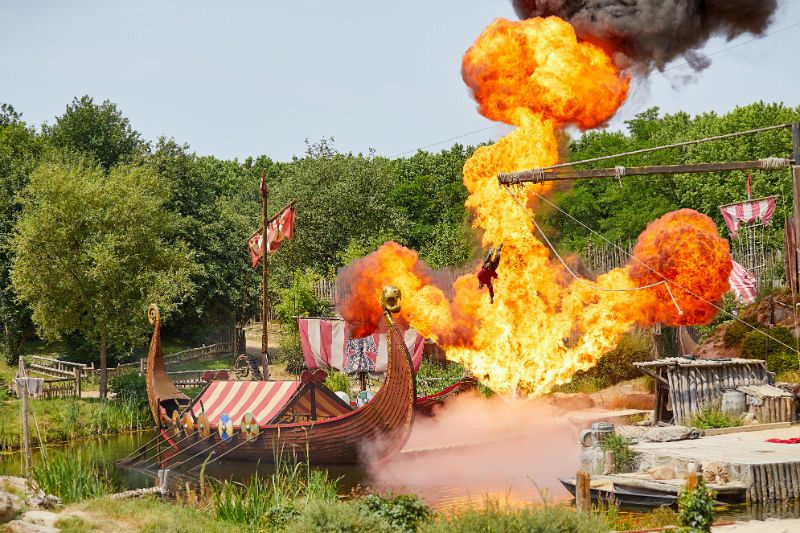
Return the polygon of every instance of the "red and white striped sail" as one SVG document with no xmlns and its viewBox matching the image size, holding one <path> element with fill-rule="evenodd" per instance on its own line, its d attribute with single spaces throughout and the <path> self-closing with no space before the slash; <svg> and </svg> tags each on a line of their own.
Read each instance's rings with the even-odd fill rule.
<svg viewBox="0 0 800 533">
<path fill-rule="evenodd" d="M 721 212 L 727 226 L 733 238 L 736 238 L 738 229 L 742 222 L 751 223 L 759 218 L 763 224 L 768 225 L 774 214 L 776 203 L 776 196 L 769 197 L 732 204 L 720 207 Z"/>
<path fill-rule="evenodd" d="M 734 292 L 739 300 L 748 304 L 755 302 L 756 298 L 756 278 L 745 267 L 733 260 L 733 268 L 730 275 L 729 280 L 731 288 Z"/>
<path fill-rule="evenodd" d="M 386 372 L 388 358 L 388 345 L 386 333 L 377 333 L 361 338 L 350 338 L 347 333 L 348 329 L 345 321 L 339 320 L 311 319 L 302 318 L 298 320 L 303 354 L 308 369 L 321 368 L 332 368 L 349 373 L 361 371 L 378 372 Z M 403 334 L 405 344 L 412 358 L 414 370 L 418 370 L 422 357 L 424 339 L 415 329 L 408 329 Z"/>
<path fill-rule="evenodd" d="M 269 423 L 297 391 L 301 384 L 295 381 L 213 381 L 203 392 L 200 398 L 192 407 L 193 412 L 197 417 L 203 411 L 208 418 L 211 427 L 216 428 L 221 415 L 226 414 L 238 425 L 245 413 L 251 413 L 261 426 Z"/>
</svg>

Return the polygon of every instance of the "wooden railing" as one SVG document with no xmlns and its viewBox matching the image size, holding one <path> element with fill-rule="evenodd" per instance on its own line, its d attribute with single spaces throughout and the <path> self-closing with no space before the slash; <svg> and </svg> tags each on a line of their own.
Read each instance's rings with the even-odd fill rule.
<svg viewBox="0 0 800 533">
<path fill-rule="evenodd" d="M 93 367 L 85 364 L 77 363 L 46 357 L 33 355 L 26 357 L 27 361 L 27 367 L 33 372 L 57 378 L 71 378 L 75 376 L 76 369 L 82 376 L 86 376 L 93 371 Z"/>
</svg>

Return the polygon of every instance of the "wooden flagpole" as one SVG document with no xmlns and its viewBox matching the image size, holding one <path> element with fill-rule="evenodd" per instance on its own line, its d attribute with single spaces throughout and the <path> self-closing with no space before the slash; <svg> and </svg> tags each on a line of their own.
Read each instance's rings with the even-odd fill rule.
<svg viewBox="0 0 800 533">
<path fill-rule="evenodd" d="M 262 174 L 260 189 L 260 193 L 262 200 L 262 245 L 261 249 L 262 261 L 262 368 L 262 380 L 269 381 L 268 339 L 269 302 L 268 297 L 268 225 L 268 192 L 264 174 Z"/>
</svg>

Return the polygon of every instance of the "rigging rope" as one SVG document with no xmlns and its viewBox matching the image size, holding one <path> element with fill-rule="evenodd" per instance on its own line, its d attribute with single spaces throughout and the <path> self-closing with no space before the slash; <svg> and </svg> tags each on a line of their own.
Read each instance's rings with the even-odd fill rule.
<svg viewBox="0 0 800 533">
<path fill-rule="evenodd" d="M 589 281 L 575 273 L 557 251 L 529 211 L 510 190 L 507 186 L 505 189 L 515 203 L 520 206 L 536 228 L 551 251 L 558 259 L 567 271 L 575 280 L 588 286 L 595 290 L 603 292 L 623 292 L 643 290 L 656 287 L 663 284 L 669 295 L 679 314 L 683 316 L 683 312 L 676 300 L 666 280 L 647 285 L 627 288 L 605 288 Z"/>
<path fill-rule="evenodd" d="M 735 320 L 755 331 L 757 331 L 777 343 L 788 349 L 796 352 L 800 359 L 800 353 L 797 349 L 792 347 L 751 324 L 741 319 L 732 313 L 711 302 L 687 288 L 668 278 L 628 252 L 615 243 L 609 240 L 575 217 L 547 199 L 536 191 L 531 191 L 537 197 L 604 241 L 660 277 L 670 283 L 721 312 L 726 314 Z"/>
<path fill-rule="evenodd" d="M 576 161 L 566 162 L 536 169 L 541 171 L 574 166 L 579 164 L 583 164 L 611 159 L 647 153 L 674 148 L 678 148 L 702 143 L 715 141 L 780 129 L 786 129 L 791 127 L 791 124 L 781 124 L 779 125 L 771 126 L 699 139 L 655 147 L 639 149 L 637 150 Z"/>
</svg>

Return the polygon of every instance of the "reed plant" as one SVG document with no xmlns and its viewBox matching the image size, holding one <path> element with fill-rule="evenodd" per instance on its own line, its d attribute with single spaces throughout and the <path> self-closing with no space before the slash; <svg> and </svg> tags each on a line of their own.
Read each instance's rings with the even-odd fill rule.
<svg viewBox="0 0 800 533">
<path fill-rule="evenodd" d="M 33 467 L 32 474 L 37 486 L 46 493 L 58 496 L 66 504 L 101 496 L 114 492 L 120 485 L 118 480 L 108 470 L 104 469 L 81 453 L 72 454 L 57 453 L 40 456 L 40 460 Z"/>
<path fill-rule="evenodd" d="M 332 502 L 336 500 L 337 480 L 331 480 L 326 471 L 312 469 L 307 462 L 298 462 L 293 464 L 286 460 L 278 458 L 276 462 L 274 473 L 270 477 L 253 476 L 247 484 L 229 481 L 215 482 L 211 484 L 211 495 L 213 511 L 217 519 L 254 527 L 282 527 L 291 519 L 301 514 L 301 510 L 312 501 Z"/>
</svg>

